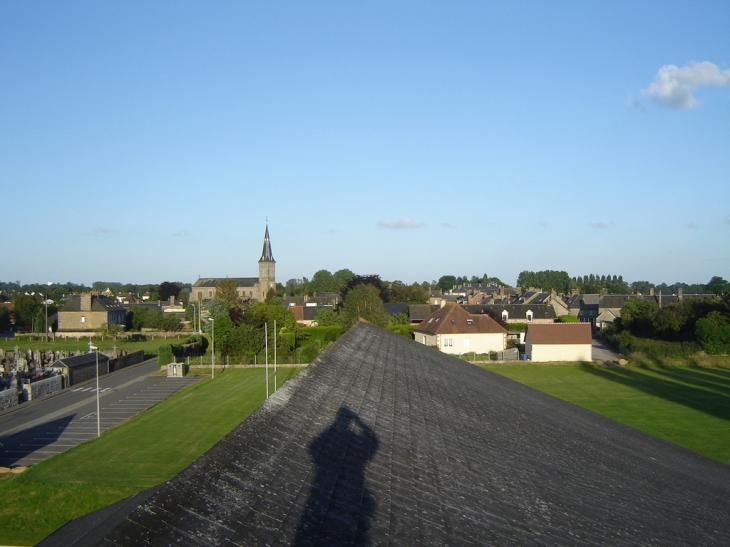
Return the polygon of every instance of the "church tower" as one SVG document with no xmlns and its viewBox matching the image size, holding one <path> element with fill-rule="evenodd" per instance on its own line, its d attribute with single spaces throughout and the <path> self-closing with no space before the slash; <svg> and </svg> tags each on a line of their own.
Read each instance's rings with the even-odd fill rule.
<svg viewBox="0 0 730 547">
<path fill-rule="evenodd" d="M 265 234 L 262 255 L 259 261 L 259 288 L 261 296 L 262 301 L 270 288 L 276 288 L 275 275 L 275 261 L 272 254 L 269 233 L 267 223 Z"/>
</svg>

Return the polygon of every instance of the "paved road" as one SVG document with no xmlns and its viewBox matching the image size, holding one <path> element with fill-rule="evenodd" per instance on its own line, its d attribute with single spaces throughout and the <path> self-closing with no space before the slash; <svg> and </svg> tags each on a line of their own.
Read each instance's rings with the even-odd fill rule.
<svg viewBox="0 0 730 547">
<path fill-rule="evenodd" d="M 57 395 L 22 404 L 11 411 L 0 414 L 0 466 L 8 467 L 32 465 L 74 446 L 97 435 L 96 384 L 93 380 L 70 388 Z M 205 376 L 189 376 L 181 378 L 170 378 L 150 375 L 160 370 L 155 359 L 149 362 L 101 377 L 99 390 L 101 411 L 101 431 L 106 431 L 194 383 L 201 380 Z"/>
</svg>

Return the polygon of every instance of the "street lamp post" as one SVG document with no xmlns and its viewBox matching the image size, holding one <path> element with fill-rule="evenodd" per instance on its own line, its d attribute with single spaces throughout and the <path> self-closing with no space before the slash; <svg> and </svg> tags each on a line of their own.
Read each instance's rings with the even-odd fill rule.
<svg viewBox="0 0 730 547">
<path fill-rule="evenodd" d="M 90 351 L 95 350 L 96 356 L 96 395 L 97 417 L 97 437 L 100 437 L 100 402 L 99 379 L 99 372 L 98 351 L 98 347 L 92 345 L 91 341 L 89 341 L 89 347 Z"/>
</svg>

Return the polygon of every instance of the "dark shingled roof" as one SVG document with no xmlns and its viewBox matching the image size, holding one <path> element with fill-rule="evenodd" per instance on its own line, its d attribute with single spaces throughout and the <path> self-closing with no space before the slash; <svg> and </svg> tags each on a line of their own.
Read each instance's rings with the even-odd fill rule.
<svg viewBox="0 0 730 547">
<path fill-rule="evenodd" d="M 126 311 L 126 308 L 121 304 L 103 295 L 91 295 L 91 311 L 98 312 Z M 61 308 L 60 311 L 81 311 L 81 295 L 72 295 Z"/>
<path fill-rule="evenodd" d="M 255 277 L 239 277 L 235 278 L 198 278 L 193 285 L 193 287 L 216 287 L 221 281 L 228 280 L 233 280 L 235 283 L 237 288 L 253 288 L 259 281 L 259 279 Z"/>
<path fill-rule="evenodd" d="M 266 228 L 263 247 L 262 251 L 262 255 L 259 262 L 275 262 L 272 254 L 269 233 L 268 226 L 267 224 Z"/>
<path fill-rule="evenodd" d="M 493 319 L 487 315 L 472 315 L 460 305 L 456 304 L 446 304 L 444 307 L 439 309 L 414 327 L 414 331 L 422 332 L 432 334 L 454 334 L 461 333 L 466 334 L 470 333 L 477 334 L 490 334 L 506 333 L 507 331 Z"/>
<path fill-rule="evenodd" d="M 730 495 L 730 467 L 592 413 L 369 324 L 359 323 L 213 448 L 151 496 L 116 527 L 117 517 L 105 519 L 106 540 L 98 545 L 387 545 L 730 545 L 728 506 Z M 92 538 L 99 528 L 84 531 Z"/>
</svg>

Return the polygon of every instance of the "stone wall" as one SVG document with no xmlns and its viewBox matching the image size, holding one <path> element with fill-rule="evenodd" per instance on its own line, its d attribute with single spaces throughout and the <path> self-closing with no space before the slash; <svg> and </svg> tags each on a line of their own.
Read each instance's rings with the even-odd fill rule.
<svg viewBox="0 0 730 547">
<path fill-rule="evenodd" d="M 30 383 L 31 396 L 31 400 L 63 389 L 63 376 L 59 375 Z"/>
<path fill-rule="evenodd" d="M 113 372 L 132 365 L 140 363 L 144 360 L 144 350 L 137 350 L 137 351 L 126 353 L 126 354 L 110 360 L 109 368 L 110 372 Z"/>
<path fill-rule="evenodd" d="M 18 404 L 18 394 L 16 388 L 12 388 L 0 391 L 0 410 L 4 409 L 9 408 Z"/>
</svg>

